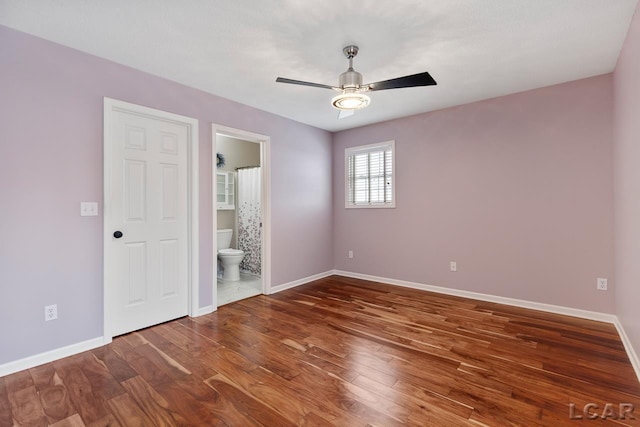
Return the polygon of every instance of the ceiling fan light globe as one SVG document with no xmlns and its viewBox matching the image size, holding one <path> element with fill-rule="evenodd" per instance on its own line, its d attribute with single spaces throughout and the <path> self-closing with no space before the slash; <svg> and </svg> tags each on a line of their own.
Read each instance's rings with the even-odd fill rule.
<svg viewBox="0 0 640 427">
<path fill-rule="evenodd" d="M 368 106 L 370 102 L 370 98 L 366 95 L 359 93 L 343 93 L 336 96 L 332 100 L 332 104 L 334 108 L 341 110 L 353 110 L 360 109 L 364 108 Z"/>
</svg>

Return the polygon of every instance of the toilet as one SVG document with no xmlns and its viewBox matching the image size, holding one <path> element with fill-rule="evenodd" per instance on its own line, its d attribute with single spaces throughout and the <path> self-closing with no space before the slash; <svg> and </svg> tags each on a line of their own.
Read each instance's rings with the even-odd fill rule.
<svg viewBox="0 0 640 427">
<path fill-rule="evenodd" d="M 219 229 L 217 232 L 217 254 L 223 268 L 223 274 L 222 279 L 229 281 L 236 281 L 240 280 L 240 276 L 239 265 L 245 255 L 244 251 L 230 248 L 233 231 L 232 229 Z"/>
</svg>

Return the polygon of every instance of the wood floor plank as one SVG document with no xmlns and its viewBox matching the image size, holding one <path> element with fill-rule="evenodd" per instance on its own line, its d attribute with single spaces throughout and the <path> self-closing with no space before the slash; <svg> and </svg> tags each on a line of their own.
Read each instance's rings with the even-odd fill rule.
<svg viewBox="0 0 640 427">
<path fill-rule="evenodd" d="M 216 391 L 221 397 L 232 405 L 236 410 L 247 418 L 253 421 L 257 425 L 291 427 L 298 425 L 292 421 L 287 419 L 271 408 L 249 394 L 245 392 L 222 374 L 219 374 L 206 380 L 206 384 L 212 389 Z"/>
<path fill-rule="evenodd" d="M 9 391 L 8 396 L 11 406 L 11 412 L 16 424 L 20 425 L 36 427 L 37 426 L 48 426 L 47 418 L 41 405 L 35 386 L 32 385 L 19 390 Z"/>
<path fill-rule="evenodd" d="M 107 404 L 111 412 L 121 425 L 130 426 L 154 427 L 154 424 L 151 420 L 142 410 L 128 394 L 120 394 L 108 401 Z"/>
<path fill-rule="evenodd" d="M 120 384 L 120 383 L 110 372 L 106 365 L 91 352 L 87 352 L 82 355 L 83 357 L 80 363 L 82 364 L 82 371 L 92 385 L 92 390 L 99 395 L 106 401 L 125 393 L 125 391 Z"/>
<path fill-rule="evenodd" d="M 6 388 L 9 393 L 16 392 L 34 385 L 33 378 L 28 370 L 24 370 L 9 376 L 5 377 L 5 382 Z"/>
<path fill-rule="evenodd" d="M 170 357 L 181 366 L 188 371 L 202 379 L 208 378 L 218 373 L 219 372 L 210 365 L 205 363 L 199 358 L 194 356 L 198 354 L 206 353 L 208 351 L 201 351 L 187 352 L 171 342 L 158 346 L 159 349 Z"/>
<path fill-rule="evenodd" d="M 71 400 L 67 388 L 51 363 L 33 368 L 29 370 L 36 388 L 43 409 L 50 425 L 66 420 L 66 423 L 77 424 L 76 418 L 80 418 Z"/>
<path fill-rule="evenodd" d="M 48 422 L 52 424 L 68 418 L 77 413 L 77 411 L 71 401 L 66 386 L 62 383 L 49 386 L 38 387 L 38 392 L 43 409 L 48 419 Z"/>
<path fill-rule="evenodd" d="M 165 336 L 170 343 L 180 348 L 185 352 L 190 353 L 215 350 L 221 346 L 214 341 L 203 336 L 192 329 L 184 326 L 176 322 L 172 322 L 166 324 L 160 325 L 159 332 L 161 335 Z"/>
<path fill-rule="evenodd" d="M 228 382 L 233 384 L 247 394 L 284 416 L 284 417 L 297 423 L 305 417 L 310 410 L 304 400 L 297 398 L 297 393 L 292 391 L 289 387 L 289 382 L 283 378 L 271 372 L 259 367 L 250 372 L 246 372 L 241 369 L 237 369 L 233 363 L 228 361 L 228 355 L 217 358 L 208 359 L 217 366 L 220 372 Z M 243 356 L 237 355 L 233 360 L 237 360 Z M 217 374 L 211 378 L 220 378 Z M 210 386 L 209 378 L 206 383 Z M 266 372 L 270 375 L 261 375 Z M 280 377 L 277 381 L 275 377 Z"/>
<path fill-rule="evenodd" d="M 85 427 L 85 425 L 81 418 L 79 414 L 75 414 L 67 418 L 61 420 L 53 424 L 50 424 L 50 427 Z"/>
<path fill-rule="evenodd" d="M 190 371 L 166 353 L 161 350 L 153 344 L 147 344 L 137 348 L 136 352 L 159 368 L 170 380 L 177 381 L 191 375 L 191 371 Z"/>
<path fill-rule="evenodd" d="M 0 427 L 19 425 L 85 426 L 94 427 L 142 425 L 165 426 L 437 426 L 512 426 L 640 425 L 640 385 L 615 327 L 610 324 L 333 275 L 271 296 L 259 296 L 227 305 L 206 316 L 184 318 L 115 338 L 111 344 L 91 351 L 0 378 Z M 568 405 L 574 404 L 579 414 L 588 402 L 599 405 L 627 403 L 635 405 L 634 419 L 571 420 Z"/>
<path fill-rule="evenodd" d="M 10 403 L 4 377 L 0 377 L 0 426 L 13 426 L 13 420 L 11 408 L 11 403 Z"/>
<path fill-rule="evenodd" d="M 45 364 L 29 369 L 28 371 L 30 374 L 34 385 L 38 388 L 43 388 L 43 387 L 56 385 L 56 377 L 57 375 L 54 367 L 50 364 Z"/>
<path fill-rule="evenodd" d="M 330 427 L 335 425 L 323 417 L 316 413 L 317 412 L 312 411 L 306 415 L 302 421 L 299 425 L 310 427 Z"/>
<path fill-rule="evenodd" d="M 168 402 L 159 394 L 140 376 L 136 376 L 127 380 L 122 383 L 123 386 L 142 409 L 149 418 L 153 421 L 155 425 L 161 427 L 179 425 L 187 425 L 188 423 L 180 414 L 172 410 Z"/>
<path fill-rule="evenodd" d="M 93 355 L 106 366 L 109 372 L 117 381 L 122 382 L 134 377 L 138 375 L 136 371 L 127 363 L 122 358 L 113 348 L 112 346 L 105 346 L 92 350 Z"/>
<path fill-rule="evenodd" d="M 145 350 L 140 348 L 140 347 L 133 348 L 123 351 L 123 357 L 132 368 L 150 384 L 155 387 L 157 385 L 163 383 L 169 383 L 173 381 L 171 377 L 166 374 L 158 365 L 144 356 Z M 143 345 L 148 346 L 148 343 Z"/>
<path fill-rule="evenodd" d="M 94 392 L 91 382 L 82 371 L 82 365 L 88 352 L 76 356 L 53 362 L 53 365 L 64 383 L 70 398 L 85 424 L 90 424 L 106 417 L 110 414 L 105 407 L 104 400 L 100 395 Z M 95 384 L 99 388 L 101 384 Z"/>
<path fill-rule="evenodd" d="M 127 425 L 122 426 L 115 418 L 110 412 L 108 415 L 100 419 L 88 424 L 84 424 L 88 427 L 127 427 Z"/>
<path fill-rule="evenodd" d="M 210 402 L 202 402 L 186 392 L 178 383 L 161 383 L 154 387 L 157 393 L 161 395 L 168 403 L 172 410 L 184 417 L 187 421 L 187 425 L 192 426 L 232 426 L 235 424 L 229 424 L 218 418 L 206 405 Z M 229 417 L 233 417 L 236 412 L 230 411 Z M 235 425 L 244 425 L 240 423 Z M 250 426 L 250 423 L 245 424 Z"/>
</svg>

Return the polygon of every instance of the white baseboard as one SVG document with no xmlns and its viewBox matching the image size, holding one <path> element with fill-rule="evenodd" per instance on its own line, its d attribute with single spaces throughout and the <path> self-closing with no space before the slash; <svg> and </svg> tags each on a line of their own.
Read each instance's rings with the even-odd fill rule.
<svg viewBox="0 0 640 427">
<path fill-rule="evenodd" d="M 294 281 L 279 285 L 271 287 L 268 294 L 273 294 L 289 289 L 317 280 L 336 274 L 334 270 L 330 270 L 325 272 L 303 278 Z"/>
<path fill-rule="evenodd" d="M 209 306 L 202 307 L 198 309 L 195 315 L 195 317 L 199 317 L 200 316 L 209 314 L 214 312 L 215 311 L 213 305 L 207 305 Z"/>
<path fill-rule="evenodd" d="M 422 290 L 449 295 L 514 306 L 536 310 L 610 323 L 614 323 L 616 319 L 616 315 L 573 308 L 523 300 L 480 293 L 418 283 L 363 274 L 336 270 L 334 274 L 347 277 L 355 278 Z"/>
<path fill-rule="evenodd" d="M 628 356 L 637 376 L 640 382 L 640 359 L 634 349 L 630 341 L 628 336 L 618 318 L 616 317 L 614 324 L 619 334 Z"/>
<path fill-rule="evenodd" d="M 106 343 L 102 336 L 89 340 L 63 347 L 7 363 L 0 365 L 0 377 L 4 376 L 37 366 L 86 351 L 103 346 Z"/>
</svg>

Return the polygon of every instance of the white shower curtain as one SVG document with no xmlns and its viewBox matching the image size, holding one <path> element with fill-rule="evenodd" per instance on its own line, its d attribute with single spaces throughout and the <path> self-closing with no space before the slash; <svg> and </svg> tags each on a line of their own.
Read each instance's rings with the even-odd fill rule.
<svg viewBox="0 0 640 427">
<path fill-rule="evenodd" d="M 240 265 L 240 269 L 257 275 L 261 275 L 261 167 L 238 169 L 238 248 L 244 251 L 245 255 Z"/>
</svg>

